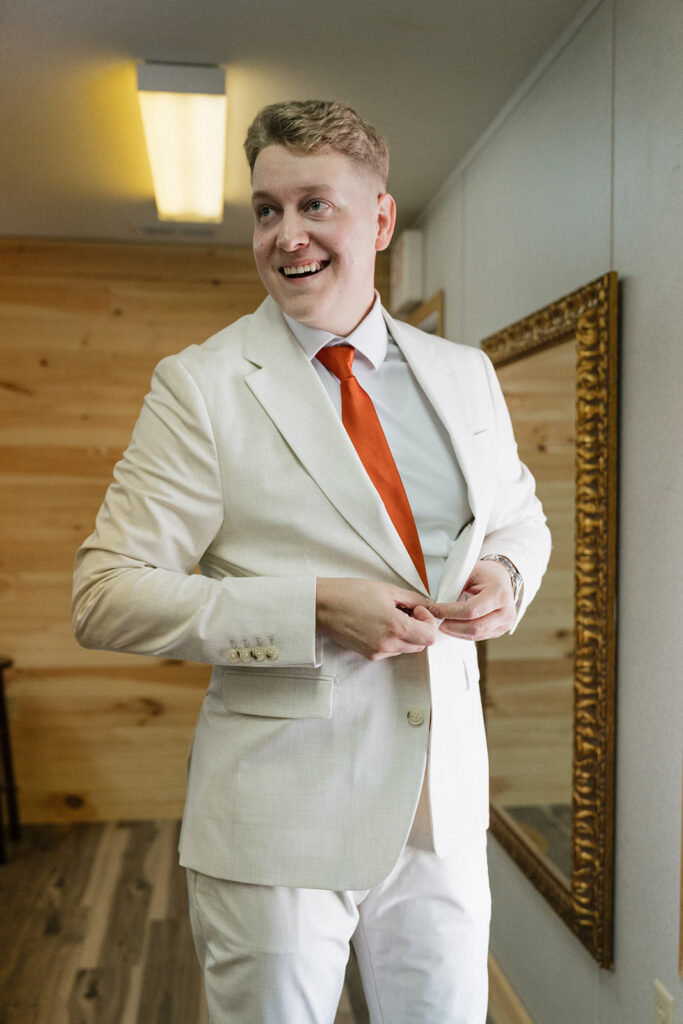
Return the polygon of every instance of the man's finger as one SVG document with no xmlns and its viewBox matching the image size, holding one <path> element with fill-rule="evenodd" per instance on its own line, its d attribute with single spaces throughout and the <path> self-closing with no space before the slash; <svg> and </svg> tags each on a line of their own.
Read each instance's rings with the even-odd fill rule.
<svg viewBox="0 0 683 1024">
<path fill-rule="evenodd" d="M 394 588 L 392 595 L 397 607 L 404 611 L 412 611 L 419 605 L 426 607 L 429 598 L 416 592 L 398 588 Z"/>
<path fill-rule="evenodd" d="M 435 617 L 430 612 L 424 604 L 420 604 L 409 612 L 417 619 L 421 621 L 436 624 Z"/>
<path fill-rule="evenodd" d="M 448 635 L 462 639 L 478 641 L 495 638 L 508 632 L 514 621 L 514 617 L 503 613 L 494 612 L 482 617 L 468 622 L 452 619 L 445 619 L 440 626 L 440 630 Z"/>
<path fill-rule="evenodd" d="M 430 621 L 420 621 L 420 619 L 413 617 L 405 617 L 405 628 L 402 623 L 400 638 L 404 643 L 422 646 L 429 646 L 435 642 L 437 629 L 436 625 L 430 617 Z"/>
<path fill-rule="evenodd" d="M 484 593 L 476 596 L 469 596 L 459 601 L 428 606 L 428 610 L 436 618 L 457 620 L 466 622 L 481 617 L 494 611 L 499 607 L 499 603 L 489 594 Z"/>
</svg>

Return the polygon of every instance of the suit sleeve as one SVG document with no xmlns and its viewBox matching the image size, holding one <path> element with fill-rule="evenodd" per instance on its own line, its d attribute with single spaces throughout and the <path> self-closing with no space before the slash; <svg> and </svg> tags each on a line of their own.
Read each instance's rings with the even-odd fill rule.
<svg viewBox="0 0 683 1024">
<path fill-rule="evenodd" d="M 489 358 L 482 353 L 493 410 L 495 427 L 495 463 L 496 469 L 495 496 L 480 555 L 497 553 L 507 556 L 516 566 L 524 581 L 524 593 L 515 628 L 538 589 L 550 556 L 551 540 L 542 506 L 535 493 L 535 481 L 527 467 L 520 461 L 509 415 L 499 382 Z"/>
<path fill-rule="evenodd" d="M 221 526 L 224 513 L 224 486 L 208 411 L 194 379 L 178 357 L 169 357 L 158 366 L 129 446 L 118 465 L 97 518 L 95 531 L 83 544 L 76 557 L 72 609 L 73 630 L 82 646 L 226 665 L 231 646 L 274 645 L 278 660 L 260 662 L 262 666 L 319 665 L 315 635 L 315 577 L 206 577 L 194 571 Z"/>
</svg>

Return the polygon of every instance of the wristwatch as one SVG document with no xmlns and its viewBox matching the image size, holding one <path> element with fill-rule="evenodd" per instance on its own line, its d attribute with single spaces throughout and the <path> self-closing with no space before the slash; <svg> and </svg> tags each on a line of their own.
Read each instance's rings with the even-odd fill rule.
<svg viewBox="0 0 683 1024">
<path fill-rule="evenodd" d="M 509 572 L 513 589 L 513 598 L 517 612 L 522 602 L 524 586 L 523 578 L 516 567 L 506 556 L 499 554 L 487 554 L 479 560 L 492 560 L 498 562 Z"/>
</svg>

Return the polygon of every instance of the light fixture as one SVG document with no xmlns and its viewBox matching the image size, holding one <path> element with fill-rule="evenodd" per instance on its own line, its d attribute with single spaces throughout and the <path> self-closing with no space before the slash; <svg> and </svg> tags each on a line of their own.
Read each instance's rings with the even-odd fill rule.
<svg viewBox="0 0 683 1024">
<path fill-rule="evenodd" d="M 223 218 L 227 96 L 225 88 L 225 70 L 220 67 L 146 62 L 138 65 L 137 82 L 143 125 L 153 180 L 158 217 L 161 221 L 220 222 Z"/>
</svg>

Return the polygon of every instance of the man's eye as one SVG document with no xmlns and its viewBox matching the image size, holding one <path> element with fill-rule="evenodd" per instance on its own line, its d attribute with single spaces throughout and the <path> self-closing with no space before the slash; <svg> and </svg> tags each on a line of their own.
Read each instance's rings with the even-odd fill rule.
<svg viewBox="0 0 683 1024">
<path fill-rule="evenodd" d="M 310 211 L 315 213 L 320 212 L 327 208 L 327 203 L 321 200 L 311 200 L 308 207 Z"/>
<path fill-rule="evenodd" d="M 266 205 L 258 207 L 257 212 L 258 219 L 262 220 L 266 219 L 273 214 L 273 207 Z"/>
</svg>

